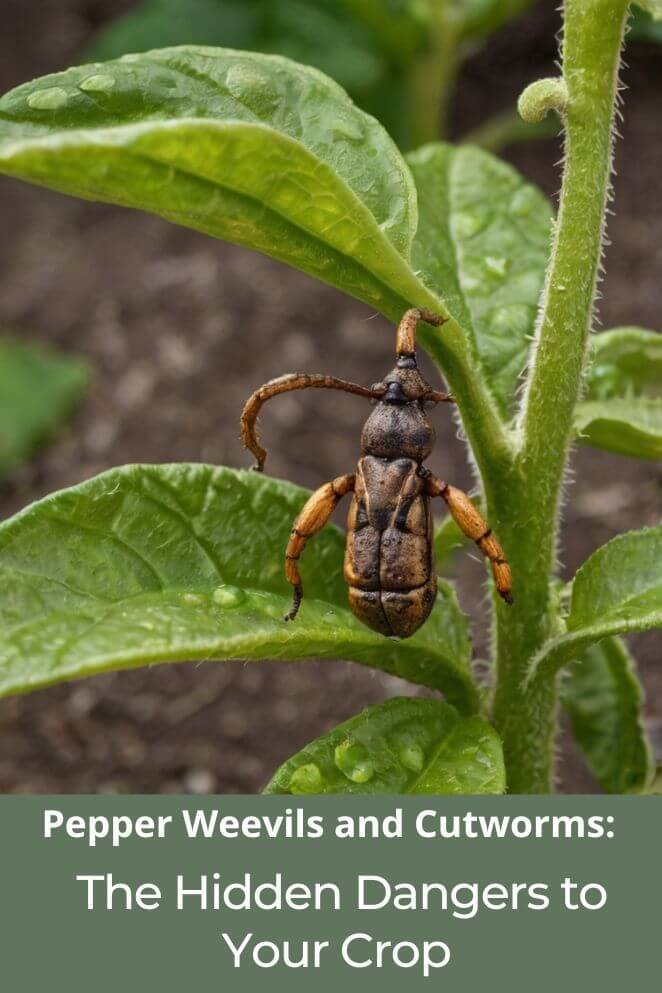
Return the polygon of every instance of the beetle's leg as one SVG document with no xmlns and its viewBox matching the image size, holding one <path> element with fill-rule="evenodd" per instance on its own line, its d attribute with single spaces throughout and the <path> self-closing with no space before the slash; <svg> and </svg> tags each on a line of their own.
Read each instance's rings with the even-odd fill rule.
<svg viewBox="0 0 662 993">
<path fill-rule="evenodd" d="M 436 404 L 441 402 L 454 403 L 456 402 L 453 395 L 430 389 L 423 395 L 422 400 L 431 402 Z"/>
<path fill-rule="evenodd" d="M 431 496 L 440 496 L 446 503 L 453 518 L 461 530 L 467 537 L 475 542 L 481 551 L 490 561 L 497 591 L 508 604 L 512 603 L 512 577 L 510 567 L 500 544 L 485 520 L 473 505 L 466 494 L 462 491 L 429 474 L 426 478 L 427 493 Z"/>
<path fill-rule="evenodd" d="M 262 471 L 267 453 L 261 446 L 257 438 L 256 427 L 257 418 L 264 403 L 271 398 L 290 391 L 311 388 L 320 388 L 340 390 L 367 398 L 377 398 L 385 392 L 386 386 L 382 389 L 369 388 L 326 375 L 318 374 L 293 373 L 282 376 L 268 382 L 254 392 L 245 404 L 241 417 L 241 433 L 244 446 L 255 455 L 256 461 L 254 468 L 258 471 Z"/>
<path fill-rule="evenodd" d="M 292 529 L 286 552 L 285 572 L 287 580 L 294 587 L 292 607 L 284 619 L 293 620 L 297 614 L 303 595 L 303 590 L 298 565 L 298 561 L 309 538 L 321 530 L 328 521 L 333 511 L 343 496 L 353 491 L 355 486 L 355 474 L 338 477 L 331 482 L 325 484 L 312 494 L 298 516 Z"/>
</svg>

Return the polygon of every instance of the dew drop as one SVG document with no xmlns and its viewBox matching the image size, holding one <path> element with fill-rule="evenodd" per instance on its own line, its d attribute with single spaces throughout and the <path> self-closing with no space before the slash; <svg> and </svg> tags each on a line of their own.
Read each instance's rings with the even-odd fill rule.
<svg viewBox="0 0 662 993">
<path fill-rule="evenodd" d="M 346 741 L 334 749 L 334 761 L 337 768 L 351 781 L 359 784 L 368 782 L 374 774 L 374 767 L 367 750 L 363 745 Z"/>
<path fill-rule="evenodd" d="M 314 763 L 308 763 L 295 770 L 290 778 L 289 787 L 290 792 L 294 795 L 317 794 L 324 792 L 324 779 L 318 766 Z"/>
<path fill-rule="evenodd" d="M 213 600 L 216 605 L 225 609 L 232 609 L 240 605 L 245 598 L 244 592 L 240 589 L 234 586 L 228 585 L 222 585 L 215 589 L 212 595 Z"/>
<path fill-rule="evenodd" d="M 424 763 L 424 753 L 420 746 L 414 744 L 410 744 L 400 750 L 398 757 L 402 765 L 409 770 L 417 773 L 422 771 Z"/>
<path fill-rule="evenodd" d="M 80 89 L 86 92 L 97 92 L 106 93 L 111 91 L 116 84 L 116 80 L 113 76 L 106 74 L 94 74 L 81 81 L 78 85 Z"/>
<path fill-rule="evenodd" d="M 66 105 L 68 101 L 68 96 L 66 91 L 60 87 L 53 87 L 37 91 L 29 95 L 27 99 L 28 104 L 32 109 L 43 110 L 51 110 L 60 108 Z"/>
<path fill-rule="evenodd" d="M 457 236 L 461 238 L 471 238 L 483 229 L 487 221 L 487 214 L 483 214 L 476 211 L 465 210 L 463 211 L 458 211 L 452 215 L 452 222 L 454 230 Z"/>
</svg>

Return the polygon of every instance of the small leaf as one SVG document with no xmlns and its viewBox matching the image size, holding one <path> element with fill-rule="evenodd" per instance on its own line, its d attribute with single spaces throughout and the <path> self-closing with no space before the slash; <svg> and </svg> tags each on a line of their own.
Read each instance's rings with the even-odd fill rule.
<svg viewBox="0 0 662 993">
<path fill-rule="evenodd" d="M 575 430 L 581 443 L 627 456 L 643 459 L 662 459 L 662 399 L 656 399 L 639 397 L 631 399 L 612 398 L 608 400 L 579 403 L 575 411 Z"/>
<path fill-rule="evenodd" d="M 418 189 L 419 223 L 412 254 L 413 263 L 432 290 L 442 295 L 451 313 L 473 338 L 492 389 L 505 412 L 512 411 L 520 376 L 525 365 L 535 322 L 549 250 L 551 207 L 541 192 L 526 182 L 513 168 L 484 151 L 470 146 L 454 147 L 436 142 L 407 156 Z"/>
<path fill-rule="evenodd" d="M 589 768 L 602 787 L 609 793 L 642 793 L 648 785 L 652 774 L 651 754 L 641 718 L 643 695 L 636 673 L 634 662 L 623 642 L 617 638 L 608 638 L 589 647 L 578 661 L 569 668 L 562 685 L 562 701 L 570 716 L 574 736 L 586 759 Z"/>
<path fill-rule="evenodd" d="M 11 338 L 1 338 L 0 343 L 0 479 L 4 478 L 42 442 L 52 435 L 70 413 L 83 394 L 88 380 L 88 370 L 82 362 L 34 345 L 28 345 Z"/>
<path fill-rule="evenodd" d="M 479 717 L 461 718 L 453 707 L 436 700 L 409 698 L 395 698 L 371 707 L 309 744 L 280 767 L 264 790 L 268 794 L 437 794 L 501 794 L 505 788 L 505 775 L 501 743 L 494 729 Z"/>
<path fill-rule="evenodd" d="M 589 373 L 587 400 L 603 400 L 615 397 L 631 397 L 643 394 L 657 396 L 662 396 L 662 334 L 636 327 L 620 327 L 597 335 L 592 338 L 592 361 Z"/>
<path fill-rule="evenodd" d="M 588 646 L 608 636 L 649 629 L 662 626 L 662 526 L 622 534 L 597 550 L 579 569 L 572 583 L 570 605 L 566 632 L 550 640 L 533 660 L 529 675 L 529 681 L 551 674 L 568 662 L 581 656 Z"/>
<path fill-rule="evenodd" d="M 228 241 L 252 247 L 341 288 L 391 316 L 399 316 L 409 301 L 436 309 L 442 305 L 418 280 L 407 262 L 417 222 L 416 196 L 410 172 L 392 141 L 376 120 L 360 111 L 337 85 L 317 71 L 280 57 L 186 45 L 72 69 L 27 83 L 0 99 L 0 171 L 79 197 L 140 208 Z"/>
<path fill-rule="evenodd" d="M 0 696 L 98 672 L 166 661 L 222 659 L 258 659 L 347 658 L 440 690 L 463 710 L 476 710 L 480 697 L 471 676 L 468 625 L 450 585 L 441 583 L 438 601 L 428 621 L 413 638 L 400 642 L 378 635 L 355 620 L 347 606 L 347 592 L 342 573 L 344 535 L 329 525 L 309 543 L 301 564 L 306 596 L 296 622 L 283 622 L 292 593 L 283 576 L 284 553 L 292 523 L 308 494 L 298 487 L 250 472 L 186 464 L 167 466 L 130 466 L 113 470 L 75 487 L 49 496 L 0 526 L 0 584 L 5 592 L 0 602 Z"/>
</svg>

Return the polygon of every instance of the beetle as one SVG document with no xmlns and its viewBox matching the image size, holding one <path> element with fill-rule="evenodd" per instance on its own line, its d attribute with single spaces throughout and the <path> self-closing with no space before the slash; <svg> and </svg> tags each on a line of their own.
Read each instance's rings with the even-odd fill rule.
<svg viewBox="0 0 662 993">
<path fill-rule="evenodd" d="M 464 492 L 435 477 L 423 464 L 433 448 L 435 432 L 426 415 L 426 407 L 453 400 L 452 396 L 432 389 L 419 372 L 416 359 L 416 328 L 419 320 L 439 328 L 446 320 L 424 308 L 412 308 L 405 313 L 397 327 L 395 368 L 380 382 L 368 388 L 326 375 L 294 373 L 270 381 L 254 392 L 245 404 L 240 421 L 243 444 L 256 456 L 255 470 L 263 471 L 266 455 L 256 435 L 257 418 L 263 404 L 274 396 L 297 389 L 320 388 L 340 390 L 370 399 L 375 405 L 362 430 L 360 458 L 355 473 L 337 477 L 314 492 L 296 518 L 286 550 L 285 564 L 286 578 L 293 588 L 292 607 L 283 620 L 294 620 L 304 595 L 298 562 L 309 538 L 321 530 L 344 495 L 352 494 L 343 572 L 349 588 L 349 606 L 356 617 L 370 628 L 390 637 L 406 638 L 414 634 L 428 618 L 436 598 L 437 588 L 432 531 L 431 498 L 441 496 L 460 529 L 490 561 L 498 594 L 508 603 L 512 603 L 512 574 L 499 540 Z"/>
</svg>

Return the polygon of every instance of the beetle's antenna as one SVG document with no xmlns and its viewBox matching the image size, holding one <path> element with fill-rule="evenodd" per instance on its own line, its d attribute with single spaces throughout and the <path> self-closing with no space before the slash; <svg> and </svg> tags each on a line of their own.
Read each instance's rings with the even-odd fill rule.
<svg viewBox="0 0 662 993">
<path fill-rule="evenodd" d="M 416 344 L 416 328 L 418 321 L 422 320 L 434 326 L 441 326 L 448 320 L 425 308 L 412 308 L 405 312 L 398 326 L 396 342 L 396 353 L 399 358 L 415 358 Z"/>
</svg>

